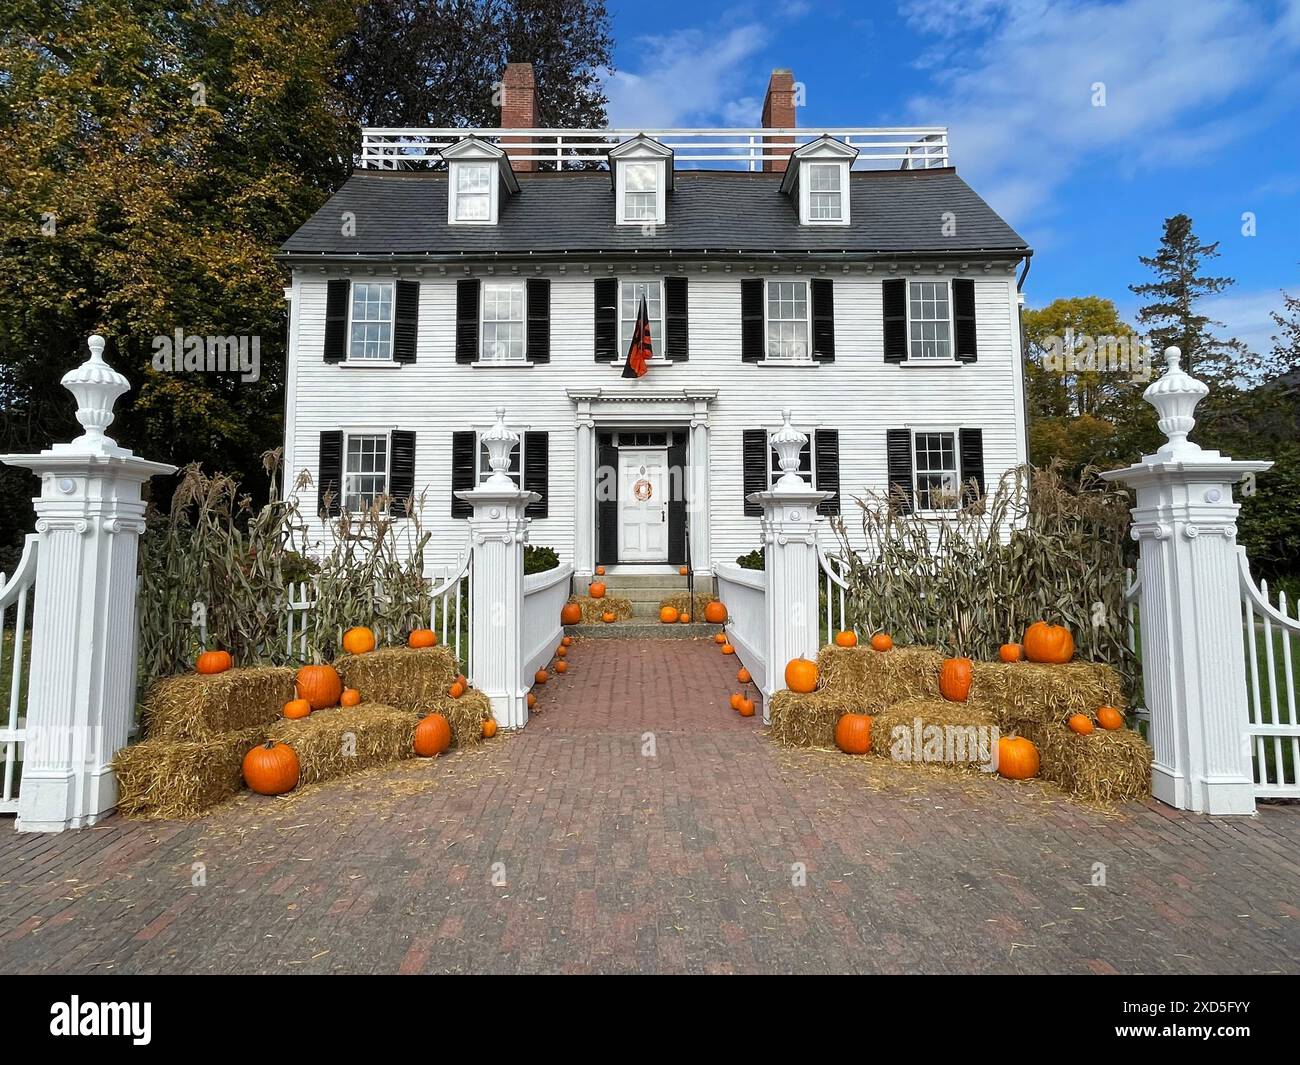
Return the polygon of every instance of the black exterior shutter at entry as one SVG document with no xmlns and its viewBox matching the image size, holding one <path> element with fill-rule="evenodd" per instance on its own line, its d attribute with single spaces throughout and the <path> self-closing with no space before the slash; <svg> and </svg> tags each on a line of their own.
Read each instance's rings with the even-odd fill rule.
<svg viewBox="0 0 1300 1065">
<path fill-rule="evenodd" d="M 476 480 L 477 454 L 477 435 L 473 430 L 452 432 L 451 479 L 452 494 L 451 501 L 451 513 L 453 517 L 467 518 L 472 515 L 473 505 L 455 495 L 457 491 L 474 489 Z"/>
<path fill-rule="evenodd" d="M 770 487 L 768 480 L 768 432 L 763 429 L 748 429 L 743 431 L 742 465 L 744 514 L 748 516 L 762 516 L 762 506 L 752 502 L 748 498 L 751 493 L 765 491 Z"/>
<path fill-rule="evenodd" d="M 668 454 L 668 472 L 667 485 L 669 493 L 668 512 L 668 560 L 670 564 L 679 566 L 686 565 L 686 501 L 685 497 L 687 474 L 687 434 L 684 430 L 672 433 Z"/>
<path fill-rule="evenodd" d="M 618 515 L 617 482 L 618 452 L 611 433 L 601 433 L 598 438 L 596 487 L 598 492 L 596 505 L 597 525 L 597 563 L 603 565 L 617 564 L 618 558 Z"/>
<path fill-rule="evenodd" d="M 549 433 L 542 431 L 529 431 L 524 433 L 523 444 L 523 488 L 528 491 L 536 492 L 541 496 L 540 500 L 529 504 L 526 509 L 526 516 L 530 518 L 546 518 L 548 514 L 549 488 Z"/>
<path fill-rule="evenodd" d="M 816 485 L 817 490 L 836 493 L 834 495 L 818 504 L 818 513 L 825 515 L 837 515 L 841 513 L 839 447 L 838 430 L 830 429 L 816 429 L 814 436 Z"/>
</svg>

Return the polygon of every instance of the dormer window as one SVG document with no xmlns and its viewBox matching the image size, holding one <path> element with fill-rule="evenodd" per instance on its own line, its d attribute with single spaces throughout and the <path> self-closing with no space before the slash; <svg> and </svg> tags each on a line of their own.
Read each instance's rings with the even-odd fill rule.
<svg viewBox="0 0 1300 1065">
<path fill-rule="evenodd" d="M 839 222 L 843 216 L 842 194 L 843 168 L 839 163 L 809 163 L 807 167 L 808 173 L 808 215 L 810 221 Z"/>
<path fill-rule="evenodd" d="M 803 145 L 794 151 L 782 182 L 781 191 L 797 202 L 801 224 L 845 226 L 850 223 L 849 172 L 859 150 L 824 135 Z"/>
<path fill-rule="evenodd" d="M 495 225 L 498 219 L 500 204 L 503 196 L 518 193 L 519 187 L 504 151 L 496 145 L 475 137 L 467 137 L 444 149 L 440 153 L 448 164 L 448 223 L 454 225 Z"/>
<path fill-rule="evenodd" d="M 652 162 L 638 162 L 624 164 L 623 217 L 624 221 L 657 221 L 660 215 L 659 206 L 660 186 L 659 177 L 660 165 Z"/>
<path fill-rule="evenodd" d="M 609 153 L 616 203 L 616 222 L 621 225 L 662 225 L 666 223 L 666 196 L 672 185 L 672 150 L 642 134 L 616 145 Z"/>
<path fill-rule="evenodd" d="M 487 163 L 463 163 L 452 164 L 452 171 L 455 176 L 454 191 L 454 222 L 489 222 L 493 220 L 492 199 L 492 185 L 495 167 Z"/>
</svg>

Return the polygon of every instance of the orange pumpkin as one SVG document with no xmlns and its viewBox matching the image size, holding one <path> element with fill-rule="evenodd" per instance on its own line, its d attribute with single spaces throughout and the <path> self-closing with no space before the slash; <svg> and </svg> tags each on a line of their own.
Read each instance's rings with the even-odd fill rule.
<svg viewBox="0 0 1300 1065">
<path fill-rule="evenodd" d="M 196 673 L 203 675 L 219 674 L 233 667 L 233 659 L 229 652 L 223 650 L 203 651 L 196 659 Z"/>
<path fill-rule="evenodd" d="M 998 774 L 1009 779 L 1028 779 L 1037 775 L 1040 767 L 1040 758 L 1038 750 L 1032 742 L 1023 737 L 1001 737 L 998 742 Z"/>
<path fill-rule="evenodd" d="M 851 648 L 857 646 L 858 640 L 856 633 L 849 630 L 843 630 L 835 634 L 834 639 L 836 646 L 847 648 Z"/>
<path fill-rule="evenodd" d="M 449 686 L 448 693 L 451 698 L 458 699 L 463 696 L 465 692 L 465 688 L 459 681 L 455 681 Z"/>
<path fill-rule="evenodd" d="M 691 615 L 688 613 L 681 613 L 679 617 L 679 622 L 685 624 L 689 624 L 691 621 Z"/>
<path fill-rule="evenodd" d="M 968 697 L 972 681 L 972 661 L 968 658 L 949 658 L 944 661 L 941 667 L 939 681 L 940 692 L 944 699 L 955 702 L 965 702 Z"/>
<path fill-rule="evenodd" d="M 735 654 L 735 649 L 730 643 L 724 642 L 721 647 L 721 651 L 723 655 L 731 655 Z"/>
<path fill-rule="evenodd" d="M 560 658 L 565 658 L 568 653 L 568 647 L 561 643 L 556 650 L 556 656 Z"/>
<path fill-rule="evenodd" d="M 606 593 L 606 585 L 602 582 L 592 582 L 589 586 L 589 594 L 592 599 L 600 599 L 604 597 Z"/>
<path fill-rule="evenodd" d="M 871 715 L 856 713 L 845 713 L 839 718 L 834 729 L 834 739 L 838 748 L 846 753 L 855 754 L 867 754 L 871 749 L 871 734 L 873 719 Z"/>
<path fill-rule="evenodd" d="M 784 677 L 786 686 L 789 690 L 799 693 L 810 693 L 816 689 L 818 681 L 818 667 L 814 661 L 801 657 L 790 661 L 785 668 Z"/>
<path fill-rule="evenodd" d="M 689 568 L 686 566 L 680 566 L 679 569 L 679 576 L 689 576 Z"/>
<path fill-rule="evenodd" d="M 278 795 L 292 790 L 297 784 L 300 773 L 300 763 L 295 751 L 288 745 L 278 741 L 269 741 L 248 751 L 242 762 L 242 772 L 246 784 L 254 792 L 265 795 Z"/>
<path fill-rule="evenodd" d="M 1085 715 L 1081 713 L 1077 713 L 1070 716 L 1067 721 L 1068 728 L 1073 732 L 1080 735 L 1086 735 L 1091 734 L 1094 730 L 1093 722 Z"/>
<path fill-rule="evenodd" d="M 530 691 L 527 696 L 527 705 L 530 710 L 535 707 L 537 702 L 537 698 L 535 694 Z"/>
<path fill-rule="evenodd" d="M 544 669 L 539 669 L 535 675 L 535 684 L 542 685 L 546 684 L 549 678 L 547 671 Z"/>
<path fill-rule="evenodd" d="M 355 707 L 361 703 L 361 694 L 358 689 L 350 688 L 345 688 L 340 697 L 340 706 L 347 707 Z"/>
<path fill-rule="evenodd" d="M 751 674 L 745 667 L 741 667 L 738 671 L 737 676 L 738 681 L 742 684 L 747 684 L 751 682 L 752 678 Z"/>
<path fill-rule="evenodd" d="M 725 624 L 728 615 L 727 609 L 721 601 L 715 600 L 706 605 L 704 614 L 706 622 L 713 624 Z"/>
<path fill-rule="evenodd" d="M 617 619 L 616 614 L 611 611 L 605 611 L 602 615 L 602 621 L 605 623 L 614 623 Z"/>
<path fill-rule="evenodd" d="M 754 700 L 746 698 L 741 700 L 738 711 L 742 717 L 752 717 L 755 712 L 755 704 Z"/>
<path fill-rule="evenodd" d="M 311 707 L 306 699 L 298 698 L 289 701 L 285 703 L 282 712 L 284 717 L 288 719 L 299 719 L 307 717 L 311 712 Z"/>
<path fill-rule="evenodd" d="M 575 625 L 580 623 L 582 619 L 582 613 L 581 606 L 575 602 L 564 604 L 561 611 L 561 621 L 562 625 Z"/>
<path fill-rule="evenodd" d="M 1122 728 L 1124 724 L 1124 718 L 1120 711 L 1113 706 L 1107 705 L 1099 708 L 1096 713 L 1098 724 L 1105 730 L 1116 730 Z"/>
<path fill-rule="evenodd" d="M 725 633 L 720 632 L 714 635 L 714 642 L 717 644 L 724 644 L 728 641 Z"/>
<path fill-rule="evenodd" d="M 562 646 L 569 648 L 573 643 L 573 638 L 570 636 L 565 636 L 562 640 Z"/>
<path fill-rule="evenodd" d="M 366 627 L 354 627 L 347 630 L 344 634 L 342 641 L 343 650 L 350 654 L 363 654 L 375 650 L 376 640 L 373 631 Z"/>
<path fill-rule="evenodd" d="M 606 571 L 604 565 L 599 566 L 595 567 L 595 571 L 594 571 L 597 576 L 604 576 Z"/>
<path fill-rule="evenodd" d="M 489 717 L 482 722 L 482 737 L 488 739 L 492 738 L 497 734 L 498 728 L 497 724 L 494 718 Z"/>
<path fill-rule="evenodd" d="M 873 649 L 880 652 L 885 652 L 893 649 L 894 643 L 891 636 L 885 633 L 876 633 L 871 637 L 870 644 Z"/>
<path fill-rule="evenodd" d="M 557 674 L 563 674 L 567 672 L 568 664 L 566 660 L 557 660 L 554 666 L 554 669 Z"/>
<path fill-rule="evenodd" d="M 999 646 L 999 660 L 1005 663 L 1009 663 L 1021 661 L 1023 657 L 1023 649 L 1021 645 L 1017 643 L 1006 643 Z"/>
<path fill-rule="evenodd" d="M 743 701 L 744 696 L 740 693 L 733 693 L 730 698 L 730 705 L 733 710 L 739 710 L 741 702 Z"/>
<path fill-rule="evenodd" d="M 676 608 L 669 606 L 665 606 L 660 608 L 659 617 L 661 622 L 666 624 L 677 623 L 680 614 Z"/>
<path fill-rule="evenodd" d="M 417 724 L 414 736 L 413 746 L 416 754 L 421 757 L 433 757 L 445 751 L 450 745 L 452 736 L 448 720 L 442 714 L 432 713 L 425 717 Z"/>
<path fill-rule="evenodd" d="M 464 674 L 459 674 L 454 678 L 456 682 L 461 684 L 463 688 L 467 689 L 471 686 Z"/>
<path fill-rule="evenodd" d="M 1068 663 L 1074 655 L 1074 641 L 1068 629 L 1063 626 L 1050 625 L 1044 621 L 1038 621 L 1029 626 L 1024 635 L 1023 642 L 1025 655 L 1031 662 L 1057 664 Z"/>
<path fill-rule="evenodd" d="M 331 665 L 308 665 L 300 668 L 296 674 L 295 681 L 298 697 L 307 700 L 313 710 L 317 710 L 337 705 L 342 692 L 342 682 L 336 670 Z"/>
<path fill-rule="evenodd" d="M 437 642 L 437 635 L 432 629 L 414 629 L 408 636 L 407 645 L 411 648 L 426 648 L 436 646 Z"/>
</svg>

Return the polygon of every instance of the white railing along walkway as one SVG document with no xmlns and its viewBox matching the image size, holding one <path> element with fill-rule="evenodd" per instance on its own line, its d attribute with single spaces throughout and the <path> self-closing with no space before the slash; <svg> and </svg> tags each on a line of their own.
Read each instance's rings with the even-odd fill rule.
<svg viewBox="0 0 1300 1065">
<path fill-rule="evenodd" d="M 830 555 L 819 545 L 818 556 L 822 585 L 822 591 L 825 596 L 824 631 L 820 642 L 822 646 L 832 642 L 836 633 L 849 628 L 847 607 L 848 587 L 845 575 L 847 564 L 841 557 Z M 872 634 L 861 634 L 866 637 Z"/>
<path fill-rule="evenodd" d="M 0 793 L 0 814 L 17 812 L 20 765 L 22 760 L 20 748 L 26 741 L 26 706 L 28 690 L 28 677 L 25 667 L 29 665 L 28 632 L 28 616 L 37 572 L 38 534 L 28 534 L 25 540 L 24 549 L 14 574 L 7 579 L 0 572 L 0 632 L 4 632 L 0 653 L 7 658 L 8 669 L 0 661 L 0 677 L 6 682 L 0 685 L 0 720 L 0 742 L 3 746 L 3 789 Z M 7 614 L 11 606 L 15 611 L 12 628 Z"/>
<path fill-rule="evenodd" d="M 523 663 L 522 676 L 530 682 L 533 675 L 549 661 L 563 635 L 563 630 L 560 620 L 561 611 L 568 598 L 574 567 L 570 562 L 550 570 L 526 575 L 523 582 L 522 631 Z"/>
<path fill-rule="evenodd" d="M 727 607 L 728 615 L 726 630 L 728 639 L 760 690 L 765 693 L 769 692 L 768 678 L 769 668 L 768 657 L 769 639 L 767 629 L 767 576 L 764 571 L 745 569 L 734 563 L 719 563 L 714 565 L 715 595 Z"/>
</svg>

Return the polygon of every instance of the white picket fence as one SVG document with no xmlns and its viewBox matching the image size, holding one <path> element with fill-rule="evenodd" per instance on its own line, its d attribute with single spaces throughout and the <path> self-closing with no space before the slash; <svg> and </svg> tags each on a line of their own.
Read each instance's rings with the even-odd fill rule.
<svg viewBox="0 0 1300 1065">
<path fill-rule="evenodd" d="M 523 665 L 521 673 L 524 678 L 530 678 L 551 659 L 563 635 L 563 628 L 560 621 L 561 611 L 568 598 L 574 566 L 567 563 L 547 571 L 526 575 L 523 582 L 522 626 Z"/>
<path fill-rule="evenodd" d="M 0 813 L 15 813 L 18 805 L 18 789 L 23 746 L 26 740 L 26 704 L 29 686 L 29 620 L 36 578 L 39 537 L 36 533 L 26 536 L 23 552 L 14 574 L 8 579 L 0 572 L 0 629 L 5 635 L 0 652 L 7 655 L 8 671 L 0 663 L 0 674 L 6 681 L 0 688 L 0 713 L 4 714 L 0 737 L 3 753 L 3 789 L 0 793 Z M 8 620 L 11 606 L 14 610 L 12 628 Z"/>
<path fill-rule="evenodd" d="M 766 692 L 769 668 L 767 606 L 767 575 L 764 571 L 745 569 L 734 563 L 714 564 L 715 594 L 727 607 L 728 615 L 726 626 L 727 637 L 760 690 Z"/>
<path fill-rule="evenodd" d="M 1246 648 L 1246 669 L 1249 697 L 1248 707 L 1257 797 L 1300 798 L 1300 721 L 1297 717 L 1296 664 L 1300 659 L 1293 654 L 1296 637 L 1300 632 L 1300 620 L 1290 612 L 1285 594 L 1278 592 L 1276 607 L 1269 603 L 1267 582 L 1254 583 L 1244 548 L 1237 548 Z"/>
</svg>

